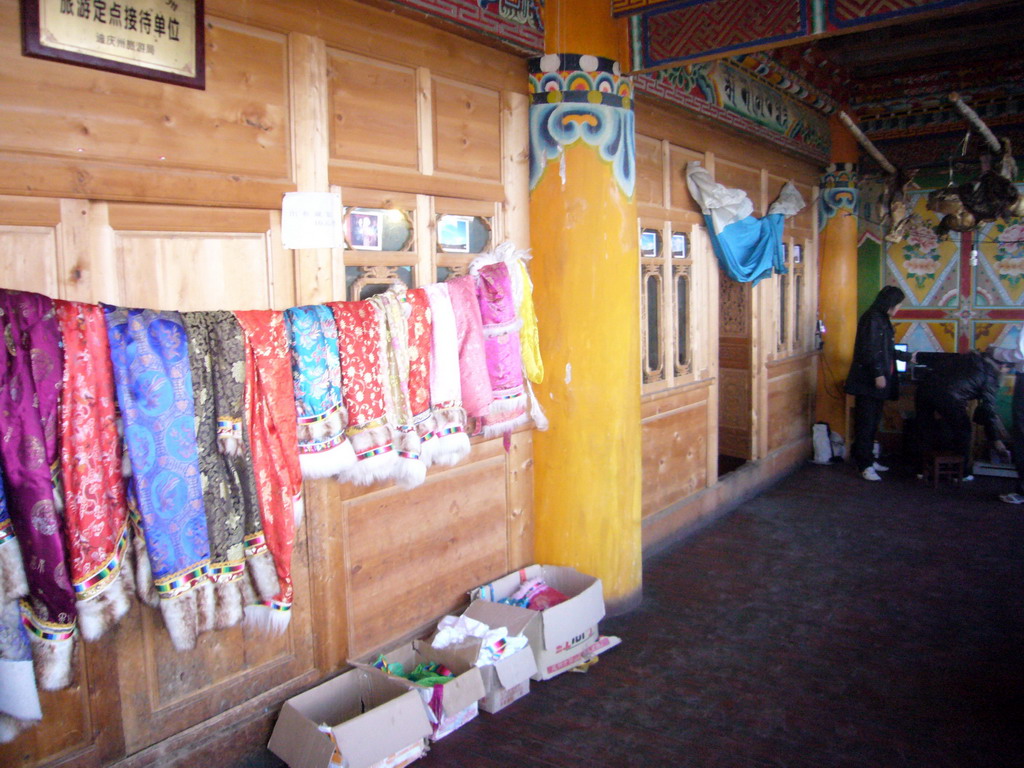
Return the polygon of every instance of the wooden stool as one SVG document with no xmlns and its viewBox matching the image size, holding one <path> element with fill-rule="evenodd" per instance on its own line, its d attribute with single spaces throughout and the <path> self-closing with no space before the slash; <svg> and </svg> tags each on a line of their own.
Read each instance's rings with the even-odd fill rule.
<svg viewBox="0 0 1024 768">
<path fill-rule="evenodd" d="M 924 474 L 925 480 L 931 483 L 932 487 L 937 488 L 940 480 L 951 480 L 958 487 L 962 485 L 963 477 L 963 455 L 945 452 L 931 451 L 925 455 Z"/>
</svg>

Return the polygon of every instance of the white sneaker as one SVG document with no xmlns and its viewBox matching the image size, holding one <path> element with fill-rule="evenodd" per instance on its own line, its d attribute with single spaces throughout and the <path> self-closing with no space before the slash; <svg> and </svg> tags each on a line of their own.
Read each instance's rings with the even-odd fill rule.
<svg viewBox="0 0 1024 768">
<path fill-rule="evenodd" d="M 889 470 L 889 467 L 883 465 L 876 461 L 875 461 L 871 467 L 877 472 L 884 472 Z"/>
<path fill-rule="evenodd" d="M 862 478 L 869 481 L 879 481 L 882 479 L 879 475 L 874 467 L 870 466 L 864 470 L 861 474 Z"/>
</svg>

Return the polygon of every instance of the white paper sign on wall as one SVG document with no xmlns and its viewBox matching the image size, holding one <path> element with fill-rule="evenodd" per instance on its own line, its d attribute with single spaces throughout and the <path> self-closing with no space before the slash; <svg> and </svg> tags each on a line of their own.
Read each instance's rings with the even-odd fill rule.
<svg viewBox="0 0 1024 768">
<path fill-rule="evenodd" d="M 282 206 L 282 238 L 284 249 L 297 249 L 335 248 L 344 246 L 342 223 L 342 206 L 340 192 L 291 192 L 285 193 Z"/>
</svg>

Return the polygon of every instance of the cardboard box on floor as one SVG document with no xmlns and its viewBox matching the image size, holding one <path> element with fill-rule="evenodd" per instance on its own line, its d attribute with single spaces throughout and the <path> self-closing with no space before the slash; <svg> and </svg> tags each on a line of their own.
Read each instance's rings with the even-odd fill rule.
<svg viewBox="0 0 1024 768">
<path fill-rule="evenodd" d="M 323 768 L 343 765 L 347 768 L 401 768 L 423 756 L 428 748 L 425 739 L 431 734 L 431 726 L 418 695 L 384 676 L 355 668 L 288 700 L 283 705 L 268 746 L 270 750 L 292 768 Z M 321 723 L 330 726 L 330 734 L 320 730 Z"/>
<path fill-rule="evenodd" d="M 537 671 L 536 660 L 529 645 L 491 664 L 479 667 L 486 695 L 480 700 L 480 709 L 489 713 L 495 713 L 529 693 L 529 680 Z M 484 600 L 475 600 L 462 615 L 483 623 L 492 629 L 505 626 L 509 637 L 522 635 L 528 625 L 537 621 L 537 616 L 525 610 L 514 616 L 500 610 L 504 606 Z M 483 644 L 482 638 L 469 637 L 462 642 L 443 649 L 431 648 L 431 653 L 436 660 L 458 673 L 475 666 Z"/>
<path fill-rule="evenodd" d="M 479 668 L 471 667 L 457 673 L 453 679 L 443 685 L 443 697 L 441 701 L 442 715 L 440 721 L 434 724 L 433 732 L 430 737 L 432 741 L 437 741 L 476 717 L 478 713 L 478 702 L 486 693 Z M 422 640 L 414 640 L 389 651 L 383 654 L 388 664 L 400 663 L 406 672 L 411 672 L 420 663 L 445 663 L 434 654 L 429 642 Z M 420 699 L 421 706 L 430 718 L 434 717 L 427 704 L 431 690 L 406 679 L 390 675 L 367 662 L 349 660 L 354 666 L 392 681 L 415 693 Z"/>
<path fill-rule="evenodd" d="M 470 596 L 475 600 L 491 601 L 495 606 L 494 619 L 504 625 L 514 623 L 521 617 L 528 615 L 536 620 L 525 624 L 524 634 L 529 638 L 538 669 L 532 679 L 539 680 L 549 679 L 587 661 L 621 642 L 620 638 L 599 636 L 598 623 L 605 613 L 601 581 L 595 577 L 583 574 L 570 567 L 543 565 L 531 565 L 470 591 Z M 513 595 L 525 581 L 541 578 L 549 586 L 567 596 L 567 601 L 541 611 L 536 611 L 496 602 Z"/>
</svg>

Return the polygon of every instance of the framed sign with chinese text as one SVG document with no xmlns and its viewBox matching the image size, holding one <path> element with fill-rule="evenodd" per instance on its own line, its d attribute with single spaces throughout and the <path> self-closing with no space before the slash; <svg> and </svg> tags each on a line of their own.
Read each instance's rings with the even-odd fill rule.
<svg viewBox="0 0 1024 768">
<path fill-rule="evenodd" d="M 21 12 L 23 51 L 26 55 L 201 89 L 205 88 L 203 0 L 21 0 Z"/>
</svg>

